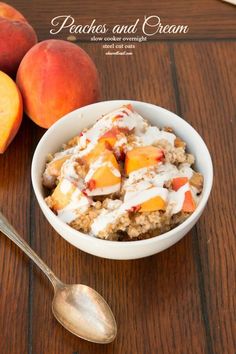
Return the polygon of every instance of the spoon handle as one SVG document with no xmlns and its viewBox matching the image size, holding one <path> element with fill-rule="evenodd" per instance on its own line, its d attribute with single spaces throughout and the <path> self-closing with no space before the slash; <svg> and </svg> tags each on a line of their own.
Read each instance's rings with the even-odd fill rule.
<svg viewBox="0 0 236 354">
<path fill-rule="evenodd" d="M 36 265 L 41 269 L 51 282 L 55 288 L 62 285 L 62 283 L 55 275 L 52 271 L 43 261 L 33 250 L 26 242 L 17 232 L 2 213 L 0 211 L 0 231 L 4 234 L 11 240 L 19 247 L 20 247 L 22 251 L 28 255 L 31 260 L 33 260 Z"/>
</svg>

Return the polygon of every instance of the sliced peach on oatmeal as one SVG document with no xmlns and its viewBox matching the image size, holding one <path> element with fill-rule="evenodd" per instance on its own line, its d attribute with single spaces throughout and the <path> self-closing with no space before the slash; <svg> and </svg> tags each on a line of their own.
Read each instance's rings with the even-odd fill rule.
<svg viewBox="0 0 236 354">
<path fill-rule="evenodd" d="M 188 182 L 188 178 L 186 177 L 175 177 L 177 178 L 173 178 L 172 183 L 172 188 L 175 192 L 176 191 Z"/>
<path fill-rule="evenodd" d="M 52 209 L 56 211 L 64 208 L 70 203 L 72 195 L 75 191 L 77 189 L 76 185 L 72 184 L 69 180 L 65 179 L 62 179 L 58 184 L 53 192 L 51 196 L 52 202 Z"/>
<path fill-rule="evenodd" d="M 94 173 L 92 178 L 88 183 L 88 187 L 90 190 L 94 190 L 94 189 L 107 187 L 112 186 L 119 184 L 120 184 L 120 177 L 117 176 L 113 174 L 112 170 L 107 166 L 103 166 L 99 168 L 98 168 L 95 173 Z"/>
<path fill-rule="evenodd" d="M 141 204 L 140 207 L 139 211 L 142 212 L 149 212 L 159 210 L 165 210 L 166 206 L 166 204 L 164 200 L 159 196 L 155 196 L 157 197 L 154 197 Z"/>
<path fill-rule="evenodd" d="M 94 147 L 88 154 L 83 156 L 82 159 L 85 162 L 89 164 L 94 160 L 95 160 L 102 154 L 106 151 L 108 150 L 104 143 L 102 142 L 98 142 Z"/>
<path fill-rule="evenodd" d="M 60 158 L 53 160 L 47 164 L 47 167 L 44 173 L 43 174 L 43 185 L 48 188 L 50 189 L 54 187 L 55 186 L 57 177 L 60 175 L 61 169 L 65 161 L 69 159 L 71 157 L 71 153 Z"/>
<path fill-rule="evenodd" d="M 137 170 L 143 168 L 155 165 L 162 161 L 164 157 L 163 151 L 160 149 L 156 147 L 152 146 L 145 146 L 143 147 L 138 147 L 131 150 L 127 152 L 125 162 L 125 173 L 128 175 L 132 172 Z"/>
<path fill-rule="evenodd" d="M 121 133 L 119 129 L 117 127 L 113 127 L 113 128 L 109 130 L 103 135 L 99 138 L 99 142 L 102 143 L 107 144 L 111 147 L 115 147 L 114 146 L 117 141 L 117 135 Z"/>
<path fill-rule="evenodd" d="M 48 163 L 47 168 L 46 170 L 49 175 L 58 177 L 60 174 L 60 173 L 62 166 L 66 160 L 67 160 L 71 157 L 71 153 L 60 158 L 55 159 Z"/>
<path fill-rule="evenodd" d="M 94 190 L 103 188 L 107 187 L 107 191 L 102 191 L 100 193 L 109 194 L 114 192 L 120 188 L 121 177 L 118 163 L 113 153 L 108 150 L 103 153 L 101 162 L 101 166 L 97 167 L 91 177 L 87 182 L 87 187 L 90 192 L 93 192 Z M 93 164 L 91 164 L 90 168 L 93 172 Z M 91 172 L 89 170 L 88 174 Z M 92 193 L 87 193 L 90 194 Z"/>
<path fill-rule="evenodd" d="M 190 190 L 185 192 L 185 197 L 182 209 L 185 212 L 190 213 L 194 212 L 194 211 L 196 208 L 196 204 L 193 198 L 191 191 Z"/>
<path fill-rule="evenodd" d="M 182 208 L 182 211 L 187 212 L 193 212 L 196 208 L 196 204 L 193 197 L 191 190 L 189 190 L 185 192 L 185 196 Z M 188 178 L 186 177 L 177 177 L 172 180 L 172 189 L 175 191 L 177 191 L 188 182 Z"/>
</svg>

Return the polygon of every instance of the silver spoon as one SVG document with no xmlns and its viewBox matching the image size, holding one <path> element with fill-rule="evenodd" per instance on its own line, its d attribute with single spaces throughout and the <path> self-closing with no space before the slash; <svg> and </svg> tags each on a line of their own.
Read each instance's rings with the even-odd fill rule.
<svg viewBox="0 0 236 354">
<path fill-rule="evenodd" d="M 99 343 L 103 344 L 112 342 L 116 338 L 117 330 L 116 321 L 110 308 L 102 296 L 97 293 L 94 289 L 82 284 L 72 285 L 63 284 L 43 261 L 19 235 L 13 227 L 0 211 L 0 231 L 10 239 L 26 253 L 45 274 L 51 282 L 54 288 L 54 296 L 52 304 L 52 311 L 57 320 L 69 331 L 79 337 L 91 342 Z"/>
</svg>

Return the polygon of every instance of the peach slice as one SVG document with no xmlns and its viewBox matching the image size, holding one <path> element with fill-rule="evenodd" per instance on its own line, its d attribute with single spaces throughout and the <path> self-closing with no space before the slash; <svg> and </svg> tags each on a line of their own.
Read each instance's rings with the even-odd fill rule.
<svg viewBox="0 0 236 354">
<path fill-rule="evenodd" d="M 142 212 L 149 212 L 159 210 L 165 210 L 166 206 L 166 204 L 164 200 L 159 196 L 155 196 L 157 197 L 154 197 L 141 204 L 139 211 Z"/>
<path fill-rule="evenodd" d="M 74 193 L 77 188 L 76 186 L 69 181 L 65 179 L 62 179 L 58 184 L 51 196 L 53 203 L 53 210 L 57 210 L 55 211 L 62 209 L 68 205 L 70 203 L 72 194 Z"/>
<path fill-rule="evenodd" d="M 190 213 L 194 212 L 194 211 L 196 208 L 196 204 L 193 198 L 191 191 L 190 190 L 185 192 L 185 197 L 182 209 L 185 212 Z"/>
<path fill-rule="evenodd" d="M 22 99 L 19 90 L 13 80 L 6 74 L 0 71 L 0 153 L 4 153 L 8 146 L 11 142 L 15 136 L 19 128 L 22 121 L 23 110 Z"/>
<path fill-rule="evenodd" d="M 71 156 L 71 154 L 69 154 L 62 157 L 52 161 L 48 163 L 47 168 L 46 170 L 49 175 L 58 177 L 60 173 L 62 166 L 66 160 L 68 160 Z"/>
<path fill-rule="evenodd" d="M 154 165 L 158 163 L 163 160 L 164 156 L 163 151 L 156 147 L 152 146 L 145 146 L 143 147 L 139 147 L 135 148 L 132 150 L 127 152 L 125 162 L 125 173 L 128 175 L 132 172 L 136 170 Z"/>
<path fill-rule="evenodd" d="M 110 145 L 106 144 L 106 142 L 104 141 L 100 142 L 99 141 L 92 150 L 86 155 L 82 157 L 82 160 L 89 164 L 94 160 L 96 159 L 105 152 L 107 151 L 111 151 L 107 148 L 110 148 Z"/>
<path fill-rule="evenodd" d="M 102 166 L 97 168 L 95 172 L 93 173 L 92 178 L 88 181 L 87 185 L 89 190 L 91 191 L 98 188 L 102 188 L 112 186 L 119 184 L 120 184 L 121 179 L 120 175 L 116 174 L 113 173 L 113 169 L 119 172 L 119 166 L 116 159 L 114 155 L 111 151 L 105 151 L 103 155 L 103 159 Z"/>
<path fill-rule="evenodd" d="M 177 178 L 173 178 L 172 181 L 172 188 L 175 192 L 176 191 L 188 182 L 188 178 L 186 177 L 175 177 Z"/>
<path fill-rule="evenodd" d="M 185 192 L 185 196 L 183 205 L 182 210 L 183 211 L 188 213 L 189 212 L 193 212 L 196 208 L 196 204 L 192 195 L 191 191 L 190 190 Z M 186 177 L 177 177 L 172 180 L 172 188 L 175 192 L 176 191 L 188 182 L 188 178 Z"/>
<path fill-rule="evenodd" d="M 61 174 L 60 173 L 62 166 L 66 160 L 68 160 L 71 156 L 71 154 L 69 154 L 62 157 L 52 161 L 48 163 L 47 167 L 44 173 L 43 174 L 43 185 L 48 188 L 51 189 L 55 186 L 57 177 Z"/>
<path fill-rule="evenodd" d="M 120 183 L 120 177 L 115 176 L 112 172 L 110 168 L 106 166 L 98 168 L 98 169 L 94 174 L 92 178 L 88 183 L 88 189 L 91 191 L 98 188 L 102 188 L 116 185 Z"/>
<path fill-rule="evenodd" d="M 114 127 L 108 131 L 103 135 L 99 138 L 99 142 L 106 144 L 111 147 L 115 147 L 114 146 L 117 141 L 117 135 L 121 133 L 119 129 L 116 127 Z"/>
</svg>

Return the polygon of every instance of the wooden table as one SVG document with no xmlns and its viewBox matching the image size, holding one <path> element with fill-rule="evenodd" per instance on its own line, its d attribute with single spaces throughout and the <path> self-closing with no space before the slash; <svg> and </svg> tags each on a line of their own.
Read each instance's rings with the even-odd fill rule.
<svg viewBox="0 0 236 354">
<path fill-rule="evenodd" d="M 80 36 L 77 41 L 93 58 L 101 75 L 103 99 L 129 98 L 150 102 L 176 112 L 194 126 L 205 140 L 212 155 L 214 167 L 214 186 L 207 208 L 194 229 L 177 244 L 164 252 L 148 258 L 132 261 L 115 261 L 94 257 L 79 250 L 64 241 L 50 226 L 43 216 L 35 199 L 30 180 L 30 169 L 32 156 L 37 143 L 44 132 L 26 117 L 16 138 L 6 153 L 0 157 L 0 208 L 17 229 L 63 281 L 70 283 L 79 282 L 92 286 L 106 298 L 114 312 L 118 325 L 117 339 L 110 345 L 97 345 L 80 340 L 65 330 L 56 322 L 51 312 L 52 289 L 47 280 L 17 247 L 1 234 L 0 239 L 0 354 L 100 354 L 168 354 L 204 353 L 231 354 L 236 352 L 235 299 L 236 270 L 235 213 L 235 145 L 236 131 L 233 71 L 236 65 L 235 58 L 236 8 L 218 0 L 158 1 L 112 1 L 104 0 L 99 2 L 70 0 L 66 2 L 39 0 L 11 0 L 10 4 L 22 11 L 37 31 L 40 40 L 54 37 L 49 34 L 51 18 L 63 14 L 71 14 L 78 22 L 85 24 L 96 18 L 101 23 L 112 25 L 119 23 L 132 24 L 136 18 L 152 14 L 158 15 L 165 24 L 187 24 L 190 28 L 187 34 L 172 35 L 158 34 L 146 43 L 137 43 L 132 56 L 106 56 L 101 43 L 90 43 L 88 36 Z M 64 32 L 55 37 L 66 39 L 68 34 Z"/>
</svg>

